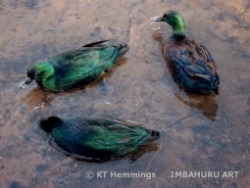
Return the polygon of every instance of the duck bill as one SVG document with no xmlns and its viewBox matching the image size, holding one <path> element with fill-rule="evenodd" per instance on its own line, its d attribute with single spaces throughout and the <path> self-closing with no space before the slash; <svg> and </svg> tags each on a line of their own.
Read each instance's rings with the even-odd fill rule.
<svg viewBox="0 0 250 188">
<path fill-rule="evenodd" d="M 153 20 L 156 22 L 162 22 L 163 20 L 163 18 L 161 16 L 157 16 L 156 18 L 155 16 Z"/>
<path fill-rule="evenodd" d="M 26 88 L 28 84 L 32 82 L 32 81 L 33 80 L 28 77 L 25 81 L 20 84 L 20 89 L 25 89 Z"/>
</svg>

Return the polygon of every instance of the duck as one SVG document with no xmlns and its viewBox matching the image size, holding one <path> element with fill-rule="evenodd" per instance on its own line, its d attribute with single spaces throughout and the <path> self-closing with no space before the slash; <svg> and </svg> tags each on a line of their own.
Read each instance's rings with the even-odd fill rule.
<svg viewBox="0 0 250 188">
<path fill-rule="evenodd" d="M 88 84 L 101 78 L 104 74 L 112 69 L 116 65 L 118 61 L 128 50 L 127 44 L 114 40 L 104 40 L 102 41 L 94 42 L 83 46 L 77 49 L 69 50 L 44 61 L 40 61 L 36 62 L 29 67 L 27 71 L 27 79 L 19 85 L 21 89 L 25 88 L 28 84 L 35 80 L 40 87 L 45 90 L 54 92 L 58 92 L 63 91 L 84 85 Z"/>
<path fill-rule="evenodd" d="M 163 42 L 162 47 L 162 51 L 164 58 L 167 62 L 173 77 L 174 81 L 178 83 L 181 88 L 190 93 L 194 94 L 215 95 L 219 94 L 219 77 L 216 68 L 215 62 L 213 58 L 207 48 L 200 42 L 193 38 L 186 35 L 185 30 L 185 23 L 184 19 L 178 12 L 174 11 L 166 11 L 162 16 L 158 16 L 154 18 L 154 22 L 166 22 L 171 26 L 173 31 L 171 36 Z"/>
<path fill-rule="evenodd" d="M 155 140 L 159 138 L 159 132 L 157 131 L 146 129 L 135 123 L 129 122 L 124 120 L 107 118 L 99 117 L 84 117 L 68 116 L 62 117 L 52 116 L 47 118 L 40 121 L 40 127 L 49 134 L 50 134 L 57 145 L 67 154 L 77 159 L 90 160 L 103 161 L 115 159 L 120 158 L 129 154 L 137 150 L 140 146 L 144 147 L 151 143 Z"/>
</svg>

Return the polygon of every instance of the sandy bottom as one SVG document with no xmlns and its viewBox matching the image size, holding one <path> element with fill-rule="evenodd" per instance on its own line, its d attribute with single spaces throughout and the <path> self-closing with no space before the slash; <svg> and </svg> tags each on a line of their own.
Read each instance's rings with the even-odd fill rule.
<svg viewBox="0 0 250 188">
<path fill-rule="evenodd" d="M 250 147 L 250 81 L 250 63 L 249 1 L 245 0 L 230 1 L 204 0 L 191 1 L 177 0 L 124 0 L 120 1 L 108 0 L 76 0 L 72 1 L 62 0 L 43 1 L 39 0 L 1 0 L 0 5 L 0 107 L 0 187 L 18 188 L 23 187 L 110 187 L 184 187 L 250 187 L 249 153 Z M 48 136 L 38 125 L 39 119 L 54 115 L 62 116 L 71 114 L 88 116 L 106 116 L 139 122 L 147 128 L 161 131 L 161 138 L 154 144 L 137 152 L 136 156 L 103 163 L 93 163 L 74 160 L 50 145 L 48 141 Z M 24 80 L 27 67 L 35 61 L 51 57 L 68 49 L 75 48 L 91 42 L 111 38 L 118 39 L 128 43 L 130 50 L 115 69 L 101 80 L 85 88 L 57 94 L 51 98 L 51 93 L 43 91 L 34 83 L 25 90 L 19 90 L 18 85 Z M 172 33 L 170 27 L 163 23 L 152 23 L 151 18 L 172 9 L 180 12 L 185 17 L 188 33 L 204 43 L 214 57 L 221 80 L 220 95 L 215 97 L 189 96 L 179 89 L 172 79 L 159 49 L 159 40 L 166 38 Z M 191 172 L 204 171 L 220 172 L 220 177 L 188 178 L 180 177 L 181 171 Z M 126 177 L 110 176 L 115 173 L 136 173 L 140 175 Z M 223 172 L 238 171 L 238 176 L 222 177 Z M 107 171 L 106 177 L 100 178 L 97 173 L 101 171 Z M 93 179 L 85 178 L 89 171 L 94 173 Z M 147 177 L 140 173 L 148 173 Z"/>
</svg>

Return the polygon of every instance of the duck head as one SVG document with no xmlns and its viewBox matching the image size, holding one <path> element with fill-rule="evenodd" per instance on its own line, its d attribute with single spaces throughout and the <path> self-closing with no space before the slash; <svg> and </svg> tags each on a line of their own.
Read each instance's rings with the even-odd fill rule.
<svg viewBox="0 0 250 188">
<path fill-rule="evenodd" d="M 40 126 L 44 131 L 49 133 L 52 132 L 53 127 L 56 126 L 61 126 L 59 125 L 63 123 L 61 119 L 55 116 L 53 116 L 49 117 L 50 118 L 40 120 Z"/>
<path fill-rule="evenodd" d="M 27 88 L 25 87 L 35 79 L 38 83 L 42 83 L 45 80 L 50 77 L 54 74 L 54 69 L 52 65 L 50 63 L 46 62 L 38 62 L 28 69 L 27 74 L 27 79 L 19 85 L 21 89 Z"/>
<path fill-rule="evenodd" d="M 185 22 L 183 18 L 178 12 L 174 11 L 171 11 L 164 13 L 163 16 L 155 17 L 154 20 L 156 22 L 165 22 L 169 24 L 172 27 L 173 31 L 173 36 L 176 38 L 184 38 L 185 36 Z"/>
</svg>

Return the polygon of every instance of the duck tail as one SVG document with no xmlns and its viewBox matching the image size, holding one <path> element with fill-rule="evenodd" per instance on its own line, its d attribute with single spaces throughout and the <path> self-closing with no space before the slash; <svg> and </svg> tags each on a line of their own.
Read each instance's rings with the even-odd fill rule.
<svg viewBox="0 0 250 188">
<path fill-rule="evenodd" d="M 125 55 L 125 54 L 129 49 L 127 45 L 128 44 L 120 44 L 119 58 L 120 57 L 121 57 Z"/>
<path fill-rule="evenodd" d="M 125 56 L 125 54 L 129 49 L 128 45 L 126 43 L 116 40 L 110 40 L 106 42 L 108 43 L 106 44 L 111 45 L 119 50 L 119 55 L 117 56 L 122 57 L 124 54 Z"/>
<path fill-rule="evenodd" d="M 151 132 L 151 136 L 154 137 L 159 137 L 160 135 L 161 134 L 157 131 L 152 130 Z"/>
<path fill-rule="evenodd" d="M 219 89 L 217 87 L 213 92 L 217 95 L 219 95 Z"/>
<path fill-rule="evenodd" d="M 160 133 L 158 131 L 152 130 L 148 130 L 149 135 L 147 139 L 144 144 L 147 144 L 156 140 L 160 137 Z"/>
</svg>

